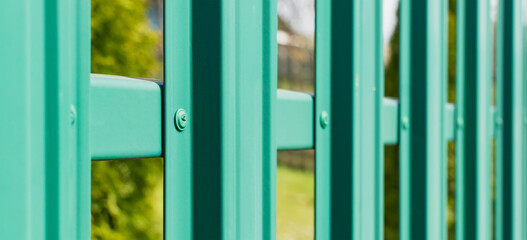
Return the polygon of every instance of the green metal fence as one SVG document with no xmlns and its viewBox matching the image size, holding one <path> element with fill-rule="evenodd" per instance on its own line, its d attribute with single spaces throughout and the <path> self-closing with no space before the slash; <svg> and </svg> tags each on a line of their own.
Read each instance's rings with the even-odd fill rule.
<svg viewBox="0 0 527 240">
<path fill-rule="evenodd" d="M 458 239 L 527 239 L 527 163 L 523 149 L 527 149 L 527 93 L 524 40 L 522 0 L 500 0 L 497 39 L 497 106 L 491 107 L 492 47 L 489 0 L 457 0 L 457 103 L 447 105 L 447 0 L 401 0 L 401 48 L 400 101 L 384 97 L 384 81 L 381 0 L 318 0 L 316 6 L 316 96 L 277 89 L 277 25 L 276 0 L 166 0 L 164 10 L 164 84 L 129 78 L 90 74 L 90 0 L 20 0 L 0 2 L 0 64 L 2 71 L 0 94 L 0 233 L 1 239 L 89 239 L 90 232 L 90 160 L 164 156 L 165 170 L 164 239 L 274 239 L 276 210 L 276 150 L 315 148 L 315 234 L 317 239 L 383 239 L 384 210 L 384 145 L 400 144 L 400 239 L 447 239 L 446 142 L 456 140 L 457 187 L 456 232 Z M 496 143 L 496 193 L 494 226 L 491 188 L 491 141 Z"/>
</svg>

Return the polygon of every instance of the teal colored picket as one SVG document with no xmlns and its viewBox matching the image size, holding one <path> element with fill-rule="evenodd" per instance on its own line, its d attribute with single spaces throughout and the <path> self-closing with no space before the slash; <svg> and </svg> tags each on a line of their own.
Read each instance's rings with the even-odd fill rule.
<svg viewBox="0 0 527 240">
<path fill-rule="evenodd" d="M 456 97 L 457 101 L 456 138 L 456 187 L 457 191 L 456 198 L 456 239 L 491 239 L 492 227 L 491 170 L 491 135 L 488 125 L 492 125 L 489 107 L 491 103 L 492 49 L 492 42 L 490 20 L 489 13 L 490 3 L 483 1 L 458 1 L 457 58 L 457 76 Z"/>
<path fill-rule="evenodd" d="M 164 182 L 172 184 L 164 184 L 164 239 L 191 239 L 193 235 L 193 196 L 192 171 L 193 167 L 192 158 L 193 125 L 179 133 L 174 127 L 174 114 L 179 109 L 185 109 L 192 117 L 194 109 L 192 103 L 192 62 L 192 32 L 190 28 L 192 21 L 192 6 L 190 1 L 166 1 L 164 5 L 164 75 L 164 86 L 163 103 L 161 107 L 163 122 L 161 133 L 164 139 L 162 145 L 164 161 Z M 159 122 L 154 125 L 162 126 Z"/>
<path fill-rule="evenodd" d="M 90 73 L 90 0 L 21 0 L 0 2 L 0 68 L 3 74 L 0 91 L 0 188 L 4 194 L 0 199 L 0 239 L 90 239 L 90 161 L 99 160 L 164 157 L 164 239 L 276 239 L 276 150 L 315 148 L 315 239 L 384 239 L 384 203 L 384 145 L 400 144 L 400 239 L 447 239 L 447 141 L 456 141 L 456 239 L 527 239 L 527 153 L 527 93 L 526 26 L 522 0 L 499 0 L 496 58 L 497 69 L 496 107 L 491 107 L 493 50 L 489 0 L 457 0 L 457 49 L 456 104 L 447 104 L 447 0 L 401 0 L 401 44 L 400 99 L 385 98 L 381 0 L 319 0 L 316 4 L 315 95 L 277 89 L 277 0 L 166 0 L 164 4 L 164 83 Z M 491 164 L 496 158 L 496 200 L 493 207 Z M 177 130 L 177 111 L 187 112 L 186 128 Z M 496 156 L 490 154 L 493 139 L 496 143 Z"/>
<path fill-rule="evenodd" d="M 499 5 L 497 35 L 497 77 L 496 100 L 497 109 L 496 114 L 496 137 L 497 141 L 496 152 L 496 239 L 500 240 L 509 239 L 524 239 L 525 225 L 525 216 L 522 216 L 526 203 L 524 196 L 526 195 L 523 168 L 523 132 L 523 126 L 527 123 L 522 111 L 525 103 L 522 96 L 523 92 L 523 37 L 522 0 L 501 0 Z"/>
<path fill-rule="evenodd" d="M 316 210 L 315 231 L 317 239 L 383 239 L 383 230 L 384 218 L 383 207 L 384 159 L 380 117 L 384 93 L 383 57 L 382 48 L 381 7 L 382 1 L 318 1 L 316 5 L 316 44 L 315 135 Z M 324 110 L 330 114 L 329 126 L 323 129 L 319 121 Z"/>
<path fill-rule="evenodd" d="M 89 146 L 90 34 L 90 1 L 45 0 L 0 1 L 0 29 L 1 33 L 0 60 L 2 75 L 0 94 L 0 188 L 2 192 L 0 203 L 1 238 L 8 239 L 87 239 L 90 235 L 90 155 Z"/>
<path fill-rule="evenodd" d="M 447 81 L 446 44 L 447 1 L 423 0 L 401 1 L 401 44 L 400 97 L 401 101 L 400 118 L 401 123 L 400 132 L 400 239 L 446 239 L 446 209 L 447 204 L 446 187 L 446 172 L 447 166 L 445 124 L 449 120 L 445 118 L 445 112 Z"/>
</svg>

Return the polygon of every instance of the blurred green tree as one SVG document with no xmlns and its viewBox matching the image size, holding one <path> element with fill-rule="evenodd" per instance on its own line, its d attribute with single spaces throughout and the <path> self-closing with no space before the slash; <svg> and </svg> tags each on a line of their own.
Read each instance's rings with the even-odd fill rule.
<svg viewBox="0 0 527 240">
<path fill-rule="evenodd" d="M 107 161 L 100 161 L 92 163 L 92 206 L 91 222 L 92 239 L 110 239 L 114 240 L 143 239 L 162 239 L 163 229 L 163 159 L 156 159 L 117 160 Z"/>
<path fill-rule="evenodd" d="M 110 1 L 96 0 L 91 0 L 92 13 L 91 22 L 91 56 L 92 72 L 96 73 L 128 76 L 132 77 L 151 78 L 162 78 L 162 30 L 155 30 L 148 18 L 149 7 L 152 0 L 114 0 Z"/>
</svg>

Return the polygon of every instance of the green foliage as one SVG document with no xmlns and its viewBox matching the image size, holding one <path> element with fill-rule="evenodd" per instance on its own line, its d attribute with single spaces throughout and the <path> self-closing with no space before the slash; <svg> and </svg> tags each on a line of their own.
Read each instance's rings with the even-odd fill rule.
<svg viewBox="0 0 527 240">
<path fill-rule="evenodd" d="M 456 99 L 456 93 L 455 95 L 456 85 L 456 17 L 455 12 L 449 11 L 448 16 L 448 55 L 447 53 L 448 60 L 448 94 L 447 98 L 448 102 L 455 103 Z M 454 0 L 449 2 L 455 2 Z"/>
<path fill-rule="evenodd" d="M 389 45 L 390 52 L 389 61 L 385 68 L 385 96 L 390 97 L 399 98 L 399 83 L 400 55 L 400 7 L 396 14 L 396 19 L 397 24 L 395 28 L 394 32 L 390 40 Z"/>
<path fill-rule="evenodd" d="M 162 239 L 163 227 L 163 159 L 155 159 L 124 160 L 98 161 L 92 163 L 92 213 L 91 217 L 92 223 L 92 239 L 111 239 L 115 240 L 142 239 Z"/>
<path fill-rule="evenodd" d="M 391 146 L 385 146 L 385 175 L 384 183 L 385 185 L 384 190 L 385 226 L 385 239 L 399 239 L 399 188 L 399 160 L 398 162 L 399 154 L 399 150 L 398 146 L 393 145 Z"/>
<path fill-rule="evenodd" d="M 91 54 L 92 72 L 97 73 L 119 75 L 134 77 L 162 78 L 162 32 L 153 29 L 147 18 L 148 0 L 114 0 L 110 1 L 96 0 L 91 0 L 92 13 L 91 24 L 91 41 L 92 49 Z"/>
</svg>

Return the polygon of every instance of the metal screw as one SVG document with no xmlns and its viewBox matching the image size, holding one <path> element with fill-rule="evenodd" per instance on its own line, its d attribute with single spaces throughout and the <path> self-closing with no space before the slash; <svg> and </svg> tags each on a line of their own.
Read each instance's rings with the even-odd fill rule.
<svg viewBox="0 0 527 240">
<path fill-rule="evenodd" d="M 177 110 L 175 114 L 174 121 L 176 129 L 181 132 L 182 131 L 185 129 L 188 123 L 188 115 L 186 111 L 183 109 L 181 108 Z"/>
<path fill-rule="evenodd" d="M 405 130 L 409 128 L 409 121 L 408 117 L 404 117 L 402 118 L 402 122 L 401 124 L 403 129 L 405 129 Z"/>
<path fill-rule="evenodd" d="M 457 120 L 457 127 L 459 128 L 463 128 L 464 126 L 464 122 L 463 118 L 459 117 Z"/>
<path fill-rule="evenodd" d="M 495 121 L 496 127 L 501 128 L 503 124 L 503 119 L 501 117 L 497 117 Z"/>
<path fill-rule="evenodd" d="M 325 129 L 329 124 L 329 116 L 327 112 L 326 111 L 322 111 L 320 117 L 320 123 L 322 128 Z"/>
<path fill-rule="evenodd" d="M 76 107 L 75 109 L 74 105 L 70 105 L 70 124 L 73 125 L 75 124 L 77 115 L 76 111 Z"/>
</svg>

